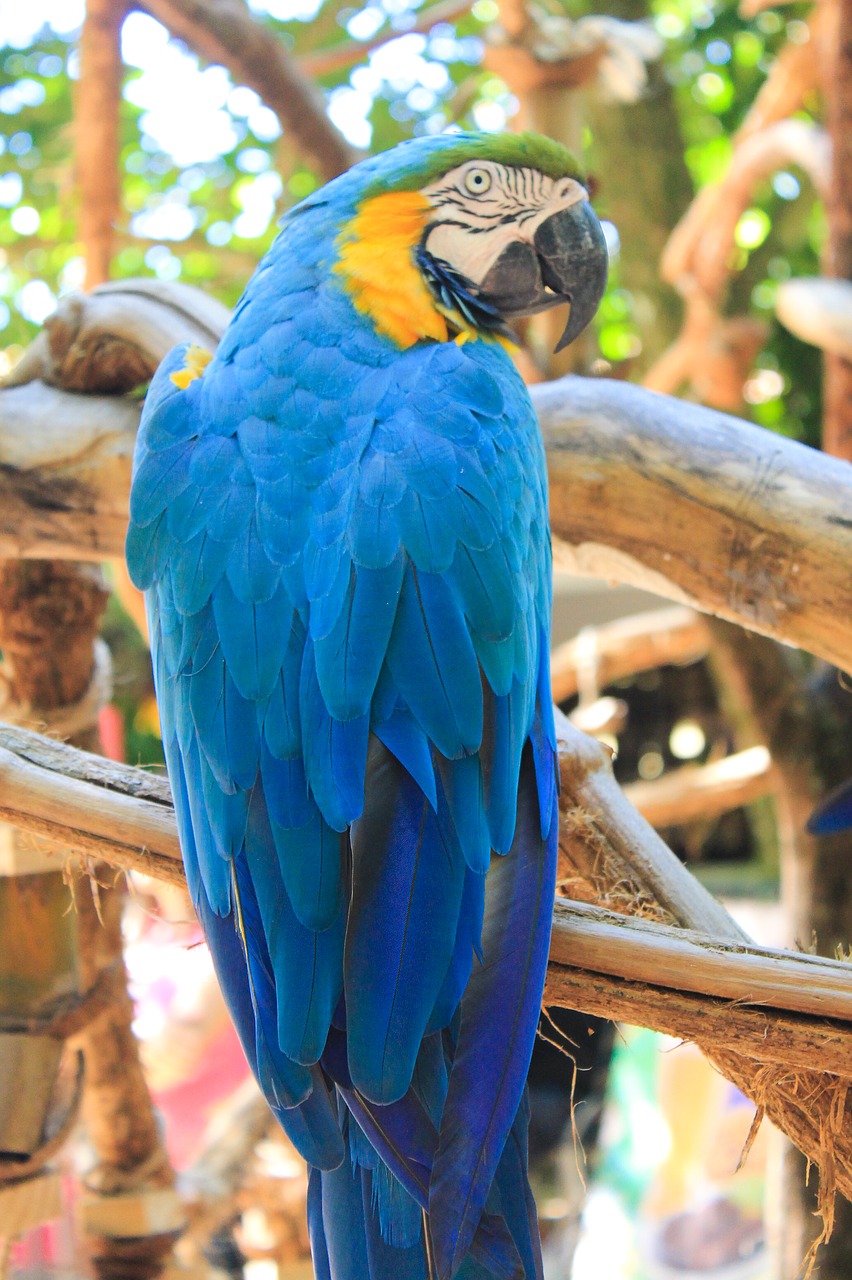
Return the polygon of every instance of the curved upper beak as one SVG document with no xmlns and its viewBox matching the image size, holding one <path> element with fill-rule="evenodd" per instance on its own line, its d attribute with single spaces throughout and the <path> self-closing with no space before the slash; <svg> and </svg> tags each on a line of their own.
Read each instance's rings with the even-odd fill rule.
<svg viewBox="0 0 852 1280">
<path fill-rule="evenodd" d="M 508 246 L 492 266 L 482 283 L 481 294 L 506 318 L 531 315 L 567 302 L 571 304 L 568 322 L 555 350 L 559 352 L 582 332 L 595 314 L 606 287 L 608 263 L 606 243 L 600 222 L 586 199 L 550 216 L 536 230 L 532 244 L 515 241 Z"/>
</svg>

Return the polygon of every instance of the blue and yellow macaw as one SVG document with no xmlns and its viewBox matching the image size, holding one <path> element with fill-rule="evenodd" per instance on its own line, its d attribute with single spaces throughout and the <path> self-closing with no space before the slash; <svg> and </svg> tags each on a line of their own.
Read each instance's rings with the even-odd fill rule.
<svg viewBox="0 0 852 1280">
<path fill-rule="evenodd" d="M 541 1276 L 539 1235 L 526 1173 L 526 1077 L 541 1003 L 555 882 L 558 776 L 548 668 L 551 577 L 545 458 L 531 402 L 507 352 L 509 320 L 570 302 L 563 346 L 588 324 L 607 275 L 605 243 L 572 155 L 544 137 L 457 134 L 413 140 L 357 166 L 295 207 L 241 299 L 215 356 L 181 346 L 167 357 L 150 386 L 137 442 L 127 552 L 132 578 L 146 593 L 163 739 L 190 891 L 249 1062 L 277 1118 L 311 1167 L 308 1212 L 316 1276 L 324 1280 L 470 1280 Z"/>
</svg>

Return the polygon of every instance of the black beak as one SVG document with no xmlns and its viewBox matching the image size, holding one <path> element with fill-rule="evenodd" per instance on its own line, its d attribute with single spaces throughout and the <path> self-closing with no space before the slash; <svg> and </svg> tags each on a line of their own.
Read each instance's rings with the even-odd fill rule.
<svg viewBox="0 0 852 1280">
<path fill-rule="evenodd" d="M 587 200 L 554 214 L 538 227 L 532 243 L 512 242 L 493 265 L 482 283 L 480 296 L 507 319 L 535 314 L 566 302 L 570 303 L 570 316 L 555 351 L 561 351 L 583 331 L 595 314 L 606 287 L 608 263 L 606 243 L 600 223 Z"/>
</svg>

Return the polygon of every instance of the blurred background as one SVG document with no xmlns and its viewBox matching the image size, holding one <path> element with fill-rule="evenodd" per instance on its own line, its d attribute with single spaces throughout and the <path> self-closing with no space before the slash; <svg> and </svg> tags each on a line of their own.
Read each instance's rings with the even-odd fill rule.
<svg viewBox="0 0 852 1280">
<path fill-rule="evenodd" d="M 814 277 L 852 275 L 852 170 L 831 169 L 831 136 L 852 105 L 840 38 L 852 16 L 847 0 L 777 4 L 696 0 L 372 0 L 364 7 L 329 0 L 88 0 L 0 2 L 0 373 L 16 380 L 35 335 L 70 324 L 69 298 L 113 279 L 192 285 L 233 307 L 286 209 L 357 158 L 412 136 L 454 129 L 539 129 L 581 155 L 611 251 L 610 282 L 594 327 L 569 351 L 552 358 L 551 316 L 526 323 L 518 366 L 531 383 L 570 372 L 640 381 L 738 415 L 814 447 L 852 457 L 852 366 L 829 346 Z M 617 776 L 670 845 L 760 943 L 811 946 L 831 955 L 850 938 L 849 845 L 805 839 L 801 826 L 814 796 L 849 770 L 850 696 L 831 669 L 636 590 L 556 573 L 554 696 L 579 726 L 612 746 Z M 158 1272 L 278 1280 L 311 1275 L 304 1222 L 305 1169 L 265 1117 L 215 986 L 210 963 L 183 893 L 132 873 L 122 893 L 111 875 L 100 884 L 116 957 L 125 956 L 133 1007 L 126 1020 L 139 1044 L 138 1114 L 150 1120 L 145 1159 L 121 1161 L 135 1131 L 104 1138 L 95 1116 L 49 1159 L 57 1179 L 43 1203 L 0 1212 L 1 1273 L 155 1277 Z M 739 1170 L 755 1109 L 688 1044 L 558 1011 L 544 1023 L 533 1069 L 533 1166 L 550 1280 L 792 1280 L 817 1229 L 802 1161 L 764 1124 Z M 94 624 L 111 655 L 112 689 L 87 730 L 111 758 L 162 770 L 158 720 L 139 605 L 118 563 L 104 566 Z M 17 859 L 0 876 L 0 1022 L 21 999 L 20 930 L 44 904 L 49 879 Z M 69 588 L 5 562 L 0 567 L 0 715 L 9 720 L 31 625 L 28 601 Z M 852 1275 L 852 1217 L 845 1205 L 817 1273 L 824 1280 Z M 86 932 L 86 903 L 73 915 L 60 889 L 46 929 Z M 126 1219 L 117 1227 L 103 1215 L 103 1193 L 125 1195 Z M 694 799 L 715 768 L 712 800 Z"/>
</svg>

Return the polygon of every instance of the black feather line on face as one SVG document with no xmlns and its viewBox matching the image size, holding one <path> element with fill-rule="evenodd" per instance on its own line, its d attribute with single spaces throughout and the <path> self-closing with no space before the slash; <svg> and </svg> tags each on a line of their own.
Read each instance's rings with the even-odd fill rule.
<svg viewBox="0 0 852 1280">
<path fill-rule="evenodd" d="M 430 291 L 445 309 L 457 311 L 466 322 L 479 331 L 511 338 L 513 336 L 501 314 L 494 305 L 482 296 L 476 284 L 444 260 L 434 257 L 421 242 L 416 251 L 417 264 Z"/>
</svg>

